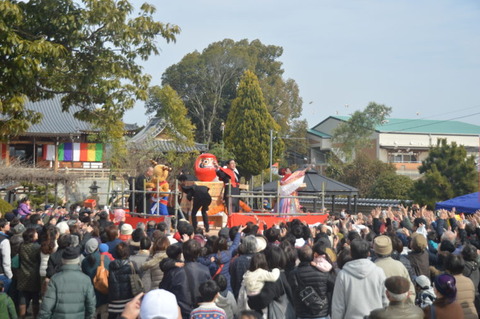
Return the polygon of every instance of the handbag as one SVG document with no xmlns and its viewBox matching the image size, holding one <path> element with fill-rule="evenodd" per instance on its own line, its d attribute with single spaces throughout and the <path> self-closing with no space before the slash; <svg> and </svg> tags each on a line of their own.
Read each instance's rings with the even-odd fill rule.
<svg viewBox="0 0 480 319">
<path fill-rule="evenodd" d="M 105 255 L 101 255 L 100 260 L 100 264 L 97 268 L 96 273 L 93 279 L 93 284 L 95 289 L 101 293 L 104 294 L 108 294 L 108 282 L 109 272 L 104 266 L 104 259 Z"/>
<path fill-rule="evenodd" d="M 132 272 L 129 276 L 131 287 L 131 291 L 133 295 L 134 296 L 135 296 L 143 292 L 144 292 L 144 288 L 143 283 L 140 277 L 136 272 L 132 262 L 130 262 L 130 265 Z"/>
<path fill-rule="evenodd" d="M 16 269 L 20 268 L 20 261 L 19 252 L 18 254 L 11 258 L 11 268 Z"/>
</svg>

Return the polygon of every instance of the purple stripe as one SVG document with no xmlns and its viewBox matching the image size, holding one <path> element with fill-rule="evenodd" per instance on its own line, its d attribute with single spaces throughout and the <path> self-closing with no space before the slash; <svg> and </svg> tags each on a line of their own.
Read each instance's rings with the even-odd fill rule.
<svg viewBox="0 0 480 319">
<path fill-rule="evenodd" d="M 71 143 L 64 143 L 64 161 L 72 161 L 73 159 L 73 144 Z"/>
</svg>

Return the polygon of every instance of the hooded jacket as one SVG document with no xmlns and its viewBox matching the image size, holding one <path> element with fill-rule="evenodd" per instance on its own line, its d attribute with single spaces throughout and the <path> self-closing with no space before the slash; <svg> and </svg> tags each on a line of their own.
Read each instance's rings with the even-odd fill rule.
<svg viewBox="0 0 480 319">
<path fill-rule="evenodd" d="M 354 319 L 362 319 L 375 309 L 384 307 L 388 305 L 388 299 L 386 298 L 384 282 L 386 278 L 384 271 L 368 259 L 356 259 L 348 262 L 339 273 L 336 278 L 332 300 L 332 319 L 341 319 L 345 318 Z"/>
</svg>

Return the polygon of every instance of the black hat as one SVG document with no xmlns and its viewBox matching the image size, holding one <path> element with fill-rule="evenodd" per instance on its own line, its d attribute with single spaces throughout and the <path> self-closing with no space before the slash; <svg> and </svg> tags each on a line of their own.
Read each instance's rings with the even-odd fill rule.
<svg viewBox="0 0 480 319">
<path fill-rule="evenodd" d="M 63 251 L 62 255 L 62 259 L 67 260 L 71 260 L 76 259 L 79 257 L 80 253 L 80 247 L 78 246 L 76 247 L 68 247 Z"/>
</svg>

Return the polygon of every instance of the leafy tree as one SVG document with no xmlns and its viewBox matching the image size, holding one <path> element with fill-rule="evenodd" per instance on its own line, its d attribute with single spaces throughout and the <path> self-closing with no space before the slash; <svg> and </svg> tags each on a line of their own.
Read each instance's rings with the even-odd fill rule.
<svg viewBox="0 0 480 319">
<path fill-rule="evenodd" d="M 308 157 L 309 143 L 308 145 L 307 133 L 308 125 L 307 120 L 294 120 L 291 124 L 290 133 L 284 138 L 285 146 L 285 158 L 287 162 L 287 166 L 304 164 L 304 159 Z"/>
<path fill-rule="evenodd" d="M 171 133 L 173 139 L 178 143 L 182 143 L 188 145 L 194 145 L 194 131 L 195 127 L 187 116 L 187 110 L 183 102 L 174 89 L 171 86 L 167 85 L 162 88 L 158 86 L 155 86 L 150 89 L 149 99 L 146 105 L 148 109 L 156 110 L 156 116 L 164 120 Z"/>
<path fill-rule="evenodd" d="M 332 138 L 332 143 L 338 147 L 338 155 L 347 162 L 349 162 L 354 158 L 358 151 L 371 145 L 371 134 L 375 131 L 375 127 L 385 121 L 391 112 L 391 108 L 381 104 L 370 102 L 366 108 L 362 111 L 355 111 L 347 121 L 341 124 L 333 131 Z"/>
<path fill-rule="evenodd" d="M 245 70 L 250 69 L 257 75 L 269 112 L 281 127 L 282 136 L 289 132 L 291 121 L 301 116 L 302 104 L 297 84 L 291 79 L 283 80 L 283 74 L 282 63 L 277 60 L 283 54 L 283 48 L 276 46 L 263 44 L 258 40 L 251 41 L 243 40 L 236 42 L 230 39 L 225 39 L 221 41 L 213 43 L 200 53 L 196 51 L 188 54 L 178 63 L 168 68 L 163 75 L 161 83 L 171 85 L 179 94 L 188 108 L 190 117 L 198 129 L 197 138 L 208 144 L 212 141 L 217 141 L 221 139 L 221 123 L 226 121 L 240 78 Z"/>
<path fill-rule="evenodd" d="M 381 176 L 395 174 L 396 171 L 393 165 L 374 159 L 369 158 L 363 154 L 359 154 L 351 163 L 342 163 L 338 161 L 334 169 L 330 168 L 327 171 L 327 175 L 332 178 L 336 179 L 343 183 L 356 187 L 358 189 L 360 197 L 367 197 L 371 192 L 372 186 Z"/>
<path fill-rule="evenodd" d="M 435 202 L 470 193 L 476 191 L 478 184 L 478 177 L 474 156 L 468 156 L 465 148 L 454 143 L 448 144 L 446 139 L 438 139 L 436 147 L 431 147 L 428 157 L 424 160 L 419 168 L 419 172 L 424 175 L 420 179 L 415 182 L 412 197 L 418 202 L 434 208 Z"/>
<path fill-rule="evenodd" d="M 279 127 L 268 112 L 266 106 L 257 78 L 253 72 L 246 70 L 237 90 L 237 98 L 233 101 L 231 110 L 226 121 L 225 132 L 225 144 L 227 148 L 231 150 L 239 164 L 241 171 L 248 177 L 259 174 L 263 170 L 269 165 L 270 129 L 277 135 Z M 275 150 L 274 154 L 277 155 L 282 151 L 284 146 L 283 142 L 280 138 L 275 145 Z"/>
<path fill-rule="evenodd" d="M 79 105 L 84 109 L 76 115 L 83 119 L 90 120 L 107 131 L 117 126 L 125 110 L 132 108 L 136 100 L 146 100 L 150 78 L 137 63 L 138 59 L 146 60 L 153 54 L 159 54 L 157 39 L 162 36 L 167 42 L 174 41 L 179 30 L 177 26 L 155 21 L 153 17 L 156 8 L 146 3 L 141 6 L 139 14 L 135 17 L 130 17 L 135 11 L 129 0 L 84 0 L 79 3 L 73 0 L 33 0 L 27 1 L 8 0 L 0 2 L 0 66 L 0 113 L 2 120 L 0 127 L 0 137 L 5 137 L 23 132 L 32 124 L 39 121 L 42 115 L 24 109 L 25 100 L 36 101 L 50 98 L 57 94 L 62 94 L 62 105 L 64 112 L 72 105 Z"/>
<path fill-rule="evenodd" d="M 210 147 L 209 153 L 215 155 L 219 163 L 235 157 L 233 153 L 225 147 L 224 143 L 222 142 L 220 143 L 214 143 L 211 148 Z"/>
<path fill-rule="evenodd" d="M 406 176 L 402 175 L 398 175 L 394 172 L 389 171 L 381 175 L 374 183 L 371 187 L 369 194 L 367 196 L 371 198 L 388 199 L 396 199 L 405 200 L 410 199 L 410 196 L 413 185 L 413 180 Z"/>
</svg>

